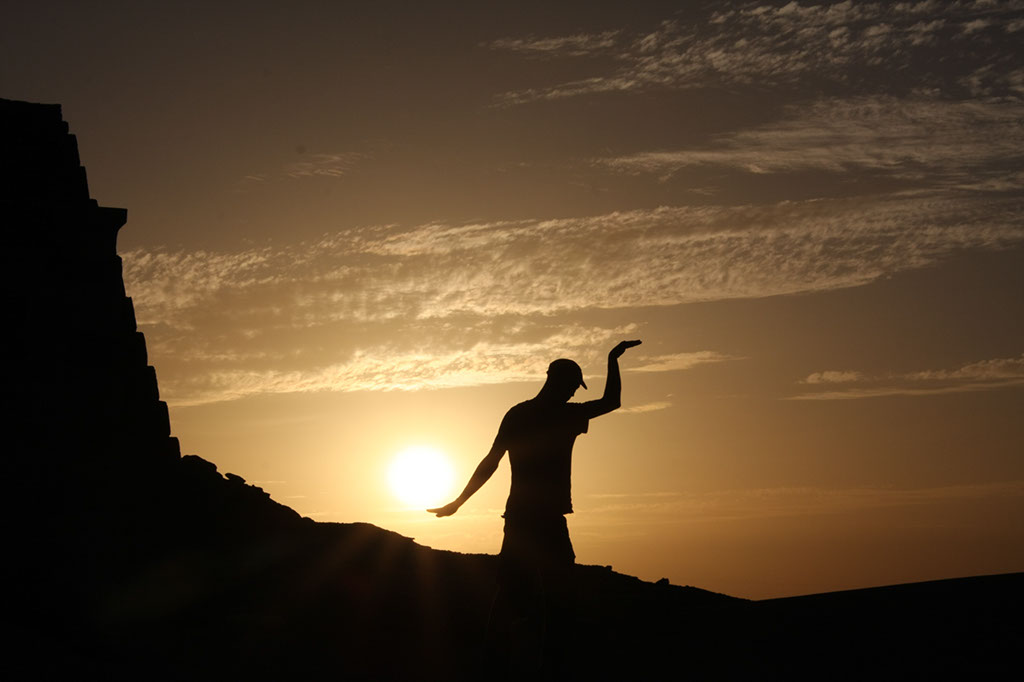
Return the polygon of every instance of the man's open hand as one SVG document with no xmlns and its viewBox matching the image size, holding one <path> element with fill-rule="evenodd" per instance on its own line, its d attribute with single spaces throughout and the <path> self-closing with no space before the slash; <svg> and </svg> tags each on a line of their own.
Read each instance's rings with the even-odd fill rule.
<svg viewBox="0 0 1024 682">
<path fill-rule="evenodd" d="M 628 348 L 631 348 L 641 344 L 642 340 L 629 340 L 627 341 L 623 341 L 616 345 L 609 353 L 609 357 L 616 359 L 622 355 Z"/>
<path fill-rule="evenodd" d="M 438 517 L 444 517 L 453 515 L 458 510 L 461 505 L 457 500 L 441 507 L 427 509 L 426 511 L 434 514 Z"/>
</svg>

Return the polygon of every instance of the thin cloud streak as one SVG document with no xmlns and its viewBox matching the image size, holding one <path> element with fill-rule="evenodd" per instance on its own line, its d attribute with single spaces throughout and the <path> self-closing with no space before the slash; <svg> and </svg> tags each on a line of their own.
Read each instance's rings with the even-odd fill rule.
<svg viewBox="0 0 1024 682">
<path fill-rule="evenodd" d="M 322 153 L 305 155 L 302 160 L 285 164 L 284 173 L 287 177 L 295 178 L 314 177 L 318 176 L 327 177 L 340 177 L 348 173 L 359 163 L 368 157 L 367 154 L 356 152 L 326 154 Z"/>
<path fill-rule="evenodd" d="M 846 390 L 796 395 L 784 399 L 789 400 L 817 400 L 821 401 L 836 400 L 847 400 L 902 396 L 927 396 L 966 393 L 988 391 L 1014 387 L 1024 386 L 1024 378 L 1015 380 L 964 383 L 955 385 L 930 387 L 894 386 L 851 388 Z"/>
<path fill-rule="evenodd" d="M 927 98 L 862 97 L 849 100 L 831 99 L 787 109 L 780 121 L 718 137 L 707 148 L 644 152 L 591 161 L 596 166 L 633 174 L 656 174 L 664 178 L 686 167 L 717 166 L 737 168 L 754 174 L 814 170 L 836 172 L 863 170 L 882 172 L 898 177 L 926 179 L 930 185 L 975 184 L 988 176 L 1013 181 L 1006 189 L 1024 189 L 1019 167 L 1024 161 L 1024 131 L 1019 124 L 1024 117 L 1024 104 L 1000 102 L 950 102 Z"/>
<path fill-rule="evenodd" d="M 268 172 L 252 173 L 242 177 L 237 188 L 238 191 L 243 191 L 247 186 L 262 184 L 272 181 L 297 180 L 313 178 L 341 178 L 353 172 L 362 164 L 374 156 L 370 153 L 349 151 L 330 153 L 303 153 L 298 160 L 284 163 L 279 171 L 272 173 Z"/>
<path fill-rule="evenodd" d="M 862 373 L 854 371 L 840 371 L 828 370 L 826 371 L 813 373 L 800 382 L 813 385 L 820 384 L 846 383 L 860 380 L 864 377 Z"/>
<path fill-rule="evenodd" d="M 540 100 L 553 100 L 600 93 L 756 85 L 793 85 L 813 77 L 848 86 L 860 73 L 886 71 L 897 77 L 901 66 L 914 59 L 927 63 L 927 56 L 935 50 L 961 50 L 975 41 L 997 42 L 999 38 L 1017 32 L 1016 26 L 1024 14 L 1024 3 L 1017 0 L 1000 4 L 981 2 L 854 3 L 850 2 L 802 6 L 795 2 L 782 6 L 746 4 L 695 17 L 691 23 L 667 19 L 650 33 L 618 36 L 615 45 L 603 45 L 598 54 L 611 54 L 615 64 L 609 71 L 578 80 L 505 92 L 495 99 L 500 106 L 514 106 Z M 535 39 L 503 39 L 489 44 L 492 49 L 527 53 L 525 45 L 542 45 L 544 56 L 580 57 L 591 53 L 574 47 L 600 41 L 600 34 Z M 945 63 L 922 75 L 921 82 L 942 84 L 950 65 Z M 1003 55 L 1012 60 L 1015 50 L 1007 46 Z M 860 76 L 866 82 L 877 82 L 883 79 Z"/>
<path fill-rule="evenodd" d="M 598 350 L 609 346 L 613 340 L 635 331 L 632 326 L 618 328 L 569 328 L 559 334 L 531 343 L 494 343 L 484 342 L 445 352 L 429 349 L 410 351 L 386 346 L 356 350 L 344 361 L 314 368 L 288 371 L 273 369 L 232 369 L 193 374 L 187 379 L 162 383 L 168 402 L 177 407 L 193 406 L 266 394 L 372 391 L 413 391 L 522 382 L 543 381 L 549 359 L 560 355 L 580 358 L 585 365 L 598 362 Z M 692 367 L 703 362 L 719 361 L 723 356 L 710 352 L 699 352 L 686 366 Z M 639 406 L 626 412 L 642 412 L 666 408 L 671 404 L 658 402 Z M 644 371 L 671 371 L 683 368 L 678 366 L 668 366 L 663 370 L 649 368 Z"/>
<path fill-rule="evenodd" d="M 869 376 L 857 371 L 827 371 L 814 373 L 802 380 L 803 384 L 825 386 L 846 386 L 839 390 L 805 393 L 785 398 L 789 400 L 847 400 L 894 396 L 919 396 L 984 391 L 1024 386 L 1024 354 L 1016 358 L 1000 358 L 971 363 L 952 370 L 930 370 L 883 376 Z"/>
<path fill-rule="evenodd" d="M 672 407 L 672 403 L 667 401 L 654 401 L 656 402 L 647 403 L 634 406 L 622 407 L 612 414 L 638 414 L 663 410 Z"/>
<path fill-rule="evenodd" d="M 700 364 L 716 363 L 737 358 L 712 351 L 698 351 L 700 352 L 679 353 L 654 357 L 643 360 L 638 366 L 631 368 L 631 371 L 642 372 L 662 372 L 686 370 Z"/>
<path fill-rule="evenodd" d="M 550 38 L 533 37 L 512 39 L 499 39 L 483 46 L 495 49 L 516 52 L 529 56 L 544 58 L 557 56 L 568 57 L 588 56 L 605 52 L 615 45 L 619 31 L 608 31 L 594 34 L 579 34 Z"/>
</svg>

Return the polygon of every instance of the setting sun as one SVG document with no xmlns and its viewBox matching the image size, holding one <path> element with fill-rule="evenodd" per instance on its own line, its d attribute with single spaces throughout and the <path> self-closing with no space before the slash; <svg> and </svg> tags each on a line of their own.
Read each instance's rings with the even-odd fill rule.
<svg viewBox="0 0 1024 682">
<path fill-rule="evenodd" d="M 389 471 L 389 481 L 392 492 L 399 500 L 411 506 L 424 507 L 430 505 L 443 503 L 450 494 L 454 479 L 454 473 L 448 458 L 436 449 L 425 446 L 411 446 L 399 453 L 392 461 Z"/>
</svg>

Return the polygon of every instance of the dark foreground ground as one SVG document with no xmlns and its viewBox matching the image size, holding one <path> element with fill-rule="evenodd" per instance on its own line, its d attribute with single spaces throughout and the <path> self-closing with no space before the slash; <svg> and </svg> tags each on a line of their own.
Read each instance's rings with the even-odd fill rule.
<svg viewBox="0 0 1024 682">
<path fill-rule="evenodd" d="M 484 655 L 484 633 L 495 588 L 496 557 L 431 550 L 397 534 L 365 524 L 320 524 L 302 518 L 236 477 L 224 478 L 200 458 L 188 457 L 165 465 L 159 484 L 62 520 L 12 580 L 10 617 L 19 625 L 6 665 L 7 679 L 61 679 L 91 674 L 103 679 L 351 679 L 418 680 L 542 679 L 525 664 L 504 669 Z M 561 679 L 823 680 L 828 679 L 1023 679 L 1021 614 L 1024 573 L 958 579 L 753 602 L 665 582 L 649 583 L 596 566 L 577 566 L 575 589 L 577 606 Z M 132 508 L 164 511 L 126 517 L 120 510 Z"/>
</svg>

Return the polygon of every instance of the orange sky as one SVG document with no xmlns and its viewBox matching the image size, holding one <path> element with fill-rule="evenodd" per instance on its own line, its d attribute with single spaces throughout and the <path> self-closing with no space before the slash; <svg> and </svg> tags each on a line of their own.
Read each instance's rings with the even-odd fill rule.
<svg viewBox="0 0 1024 682">
<path fill-rule="evenodd" d="M 454 517 L 440 520 L 403 506 L 386 487 L 390 459 L 409 445 L 429 445 L 451 456 L 460 487 L 489 446 L 505 409 L 535 394 L 550 359 L 576 357 L 595 396 L 603 387 L 603 356 L 621 338 L 645 339 L 623 358 L 623 410 L 596 420 L 576 445 L 570 526 L 579 561 L 753 598 L 1024 569 L 1024 266 L 1024 58 L 1024 1 L 1005 2 L 785 4 L 719 3 L 680 11 L 673 2 L 596 9 L 592 3 L 520 3 L 469 10 L 442 3 L 223 3 L 157 8 L 113 1 L 94 11 L 72 3 L 17 7 L 0 28 L 0 97 L 62 103 L 98 201 L 130 211 L 119 242 L 128 287 L 184 452 L 202 455 L 318 521 L 370 521 L 446 550 L 497 552 L 508 465 Z"/>
</svg>

